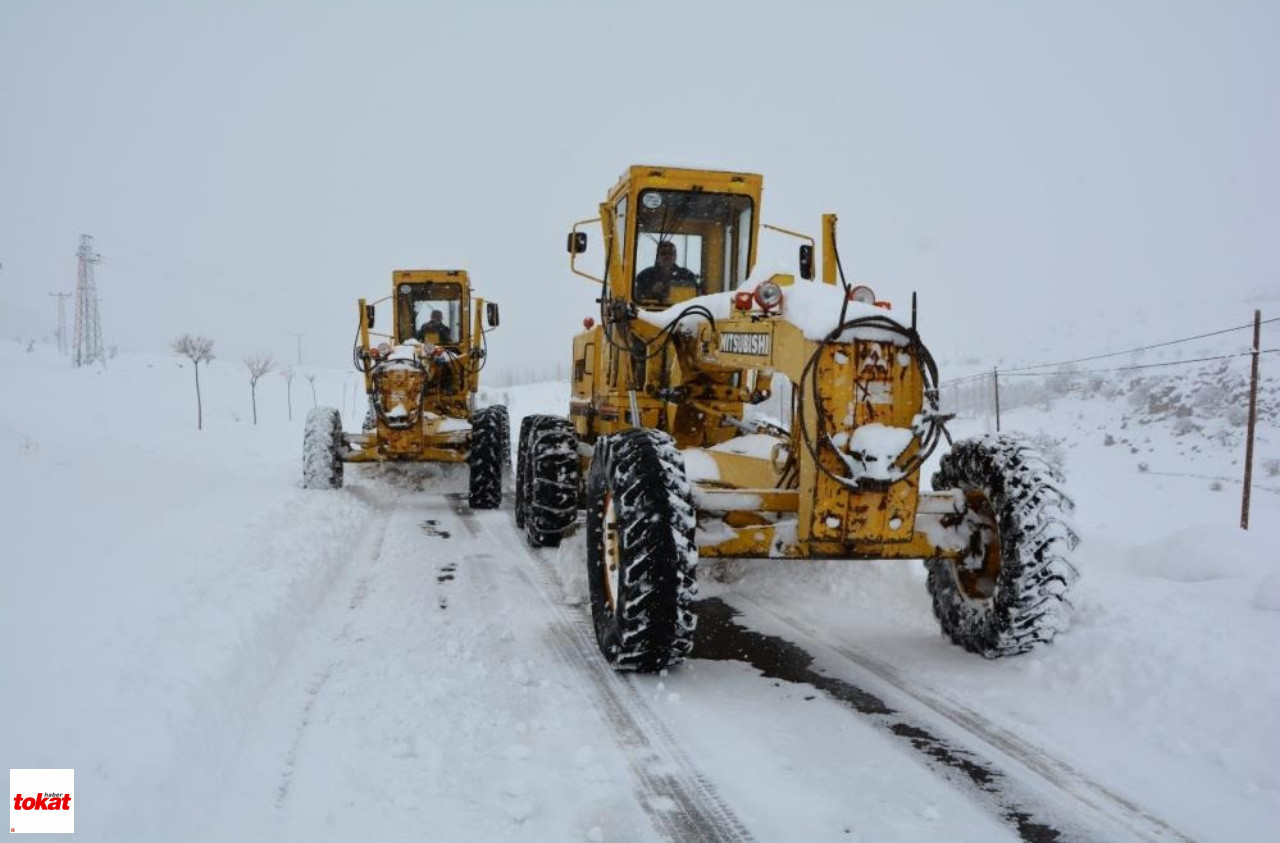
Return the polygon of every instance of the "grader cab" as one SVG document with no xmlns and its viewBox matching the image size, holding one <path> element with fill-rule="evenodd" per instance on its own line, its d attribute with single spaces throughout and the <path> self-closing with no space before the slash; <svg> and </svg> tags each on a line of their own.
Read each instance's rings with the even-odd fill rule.
<svg viewBox="0 0 1280 843">
<path fill-rule="evenodd" d="M 937 620 L 953 642 L 990 658 L 1026 652 L 1065 626 L 1064 595 L 1076 576 L 1068 556 L 1076 544 L 1060 476 L 1027 442 L 1008 435 L 958 442 L 942 460 L 931 491 L 921 489 L 921 469 L 944 435 L 947 416 L 939 409 L 937 367 L 916 330 L 914 301 L 905 322 L 868 288 L 844 283 L 831 213 L 821 219 L 821 280 L 815 280 L 815 238 L 760 222 L 761 175 L 636 165 L 627 170 L 599 207 L 598 217 L 575 224 L 568 240 L 571 270 L 600 285 L 600 317 L 573 339 L 572 389 L 568 417 L 527 416 L 521 426 L 516 484 L 516 519 L 533 545 L 557 545 L 576 522 L 578 504 L 585 506 L 588 573 L 594 622 L 601 651 L 617 669 L 659 670 L 680 662 L 691 651 L 698 558 L 861 559 L 924 559 Z M 767 230 L 800 238 L 796 273 L 753 274 L 760 237 Z M 604 272 L 598 276 L 577 265 L 590 240 L 583 227 L 599 223 Z M 778 390 L 782 399 L 777 419 L 753 412 Z"/>
<path fill-rule="evenodd" d="M 368 407 L 361 433 L 343 433 L 338 410 L 318 407 L 309 413 L 304 442 L 304 488 L 340 488 L 344 462 L 414 461 L 469 464 L 471 505 L 480 509 L 500 506 L 503 465 L 508 461 L 509 425 L 506 406 L 473 407 L 480 372 L 487 358 L 486 334 L 500 323 L 498 305 L 472 297 L 468 274 L 460 270 L 394 270 L 391 295 L 373 302 L 358 300 L 358 337 L 353 349 L 353 365 L 363 376 Z M 380 305 L 389 305 L 390 319 L 383 331 L 377 317 Z"/>
</svg>

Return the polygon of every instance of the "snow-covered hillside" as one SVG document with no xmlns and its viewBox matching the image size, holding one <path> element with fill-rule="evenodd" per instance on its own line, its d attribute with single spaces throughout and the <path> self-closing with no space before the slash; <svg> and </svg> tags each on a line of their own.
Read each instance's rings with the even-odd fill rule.
<svg viewBox="0 0 1280 843">
<path fill-rule="evenodd" d="M 919 563 L 747 562 L 703 567 L 702 599 L 732 608 L 744 633 L 779 636 L 813 659 L 803 685 L 774 676 L 752 656 L 724 658 L 705 650 L 665 677 L 614 677 L 584 643 L 588 613 L 581 536 L 557 550 L 529 551 L 513 528 L 510 508 L 475 514 L 445 493 L 463 488 L 457 476 L 424 468 L 349 467 L 347 488 L 327 493 L 299 489 L 302 418 L 313 402 L 307 379 L 294 380 L 292 422 L 278 376 L 259 383 L 259 425 L 250 423 L 248 376 L 232 362 L 202 370 L 206 429 L 196 431 L 192 369 L 179 357 L 120 355 L 105 368 L 72 369 L 48 348 L 0 343 L 0 536 L 6 562 L 0 609 L 8 692 L 0 700 L 0 753 L 12 768 L 75 768 L 78 839 L 427 839 L 638 840 L 659 839 L 954 840 L 1036 839 L 1007 822 L 976 788 L 957 781 L 832 688 L 855 673 L 893 708 L 1011 771 L 1007 791 L 1042 808 L 1040 818 L 1078 839 L 1267 840 L 1280 822 L 1280 656 L 1280 488 L 1275 376 L 1269 375 L 1256 463 L 1251 530 L 1239 530 L 1241 443 L 1229 411 L 1214 412 L 1212 372 L 1147 384 L 1143 396 L 1127 381 L 1066 390 L 1002 413 L 1002 427 L 1032 434 L 1064 466 L 1078 510 L 1080 583 L 1073 594 L 1073 627 L 1049 646 L 1020 658 L 986 662 L 958 650 L 937 632 Z M 515 429 L 524 414 L 565 410 L 565 383 L 485 390 L 483 400 L 509 404 Z M 318 374 L 317 399 L 342 409 L 349 429 L 359 402 L 347 374 Z M 952 422 L 955 436 L 984 432 L 995 423 L 984 414 Z"/>
</svg>

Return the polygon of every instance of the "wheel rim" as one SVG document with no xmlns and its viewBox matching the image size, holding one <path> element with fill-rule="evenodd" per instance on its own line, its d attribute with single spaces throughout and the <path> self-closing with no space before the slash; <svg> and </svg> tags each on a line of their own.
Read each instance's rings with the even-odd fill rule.
<svg viewBox="0 0 1280 843">
<path fill-rule="evenodd" d="M 617 612 L 617 604 L 621 578 L 620 542 L 618 533 L 616 512 L 611 494 L 606 492 L 603 508 L 603 568 L 602 575 L 606 598 L 612 611 Z"/>
<path fill-rule="evenodd" d="M 965 492 L 968 515 L 974 522 L 972 529 L 981 530 L 989 537 L 984 546 L 981 564 L 973 564 L 967 561 L 951 563 L 951 568 L 959 591 L 968 601 L 987 602 L 994 596 L 1001 567 L 1001 539 L 998 524 L 992 504 L 984 492 L 971 490 Z"/>
</svg>

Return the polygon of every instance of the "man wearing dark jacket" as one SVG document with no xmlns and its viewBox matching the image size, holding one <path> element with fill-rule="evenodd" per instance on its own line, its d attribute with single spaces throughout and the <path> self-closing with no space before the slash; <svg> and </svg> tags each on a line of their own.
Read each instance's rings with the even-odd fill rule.
<svg viewBox="0 0 1280 843">
<path fill-rule="evenodd" d="M 452 342 L 450 329 L 443 321 L 442 310 L 433 310 L 429 320 L 420 327 L 416 333 L 416 338 L 422 342 L 432 341 L 436 345 L 450 344 Z"/>
<path fill-rule="evenodd" d="M 670 294 L 672 284 L 696 286 L 697 278 L 693 272 L 677 265 L 677 250 L 673 241 L 665 240 L 658 243 L 654 266 L 644 269 L 637 275 L 635 285 L 635 297 L 640 300 L 666 300 Z"/>
</svg>

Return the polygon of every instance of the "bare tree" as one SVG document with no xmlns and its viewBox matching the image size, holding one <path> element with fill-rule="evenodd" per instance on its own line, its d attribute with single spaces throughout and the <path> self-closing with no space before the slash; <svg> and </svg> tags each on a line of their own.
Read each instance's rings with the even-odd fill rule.
<svg viewBox="0 0 1280 843">
<path fill-rule="evenodd" d="M 207 363 L 216 358 L 213 352 L 213 340 L 207 337 L 185 334 L 171 343 L 171 347 L 174 352 L 188 358 L 193 362 L 197 398 L 198 418 L 198 429 L 202 429 L 202 402 L 199 378 L 199 366 L 201 362 Z"/>
<path fill-rule="evenodd" d="M 280 370 L 280 374 L 286 381 L 287 385 L 288 407 L 288 419 L 292 421 L 292 381 L 295 375 L 295 371 L 293 365 L 284 365 Z"/>
<path fill-rule="evenodd" d="M 260 354 L 244 356 L 243 361 L 249 374 L 253 413 L 253 423 L 257 425 L 256 398 L 256 385 L 259 379 L 274 368 L 275 362 L 270 355 Z"/>
<path fill-rule="evenodd" d="M 313 400 L 313 408 L 317 406 L 317 401 L 315 387 L 316 373 L 307 373 L 306 377 L 310 384 Z"/>
</svg>

